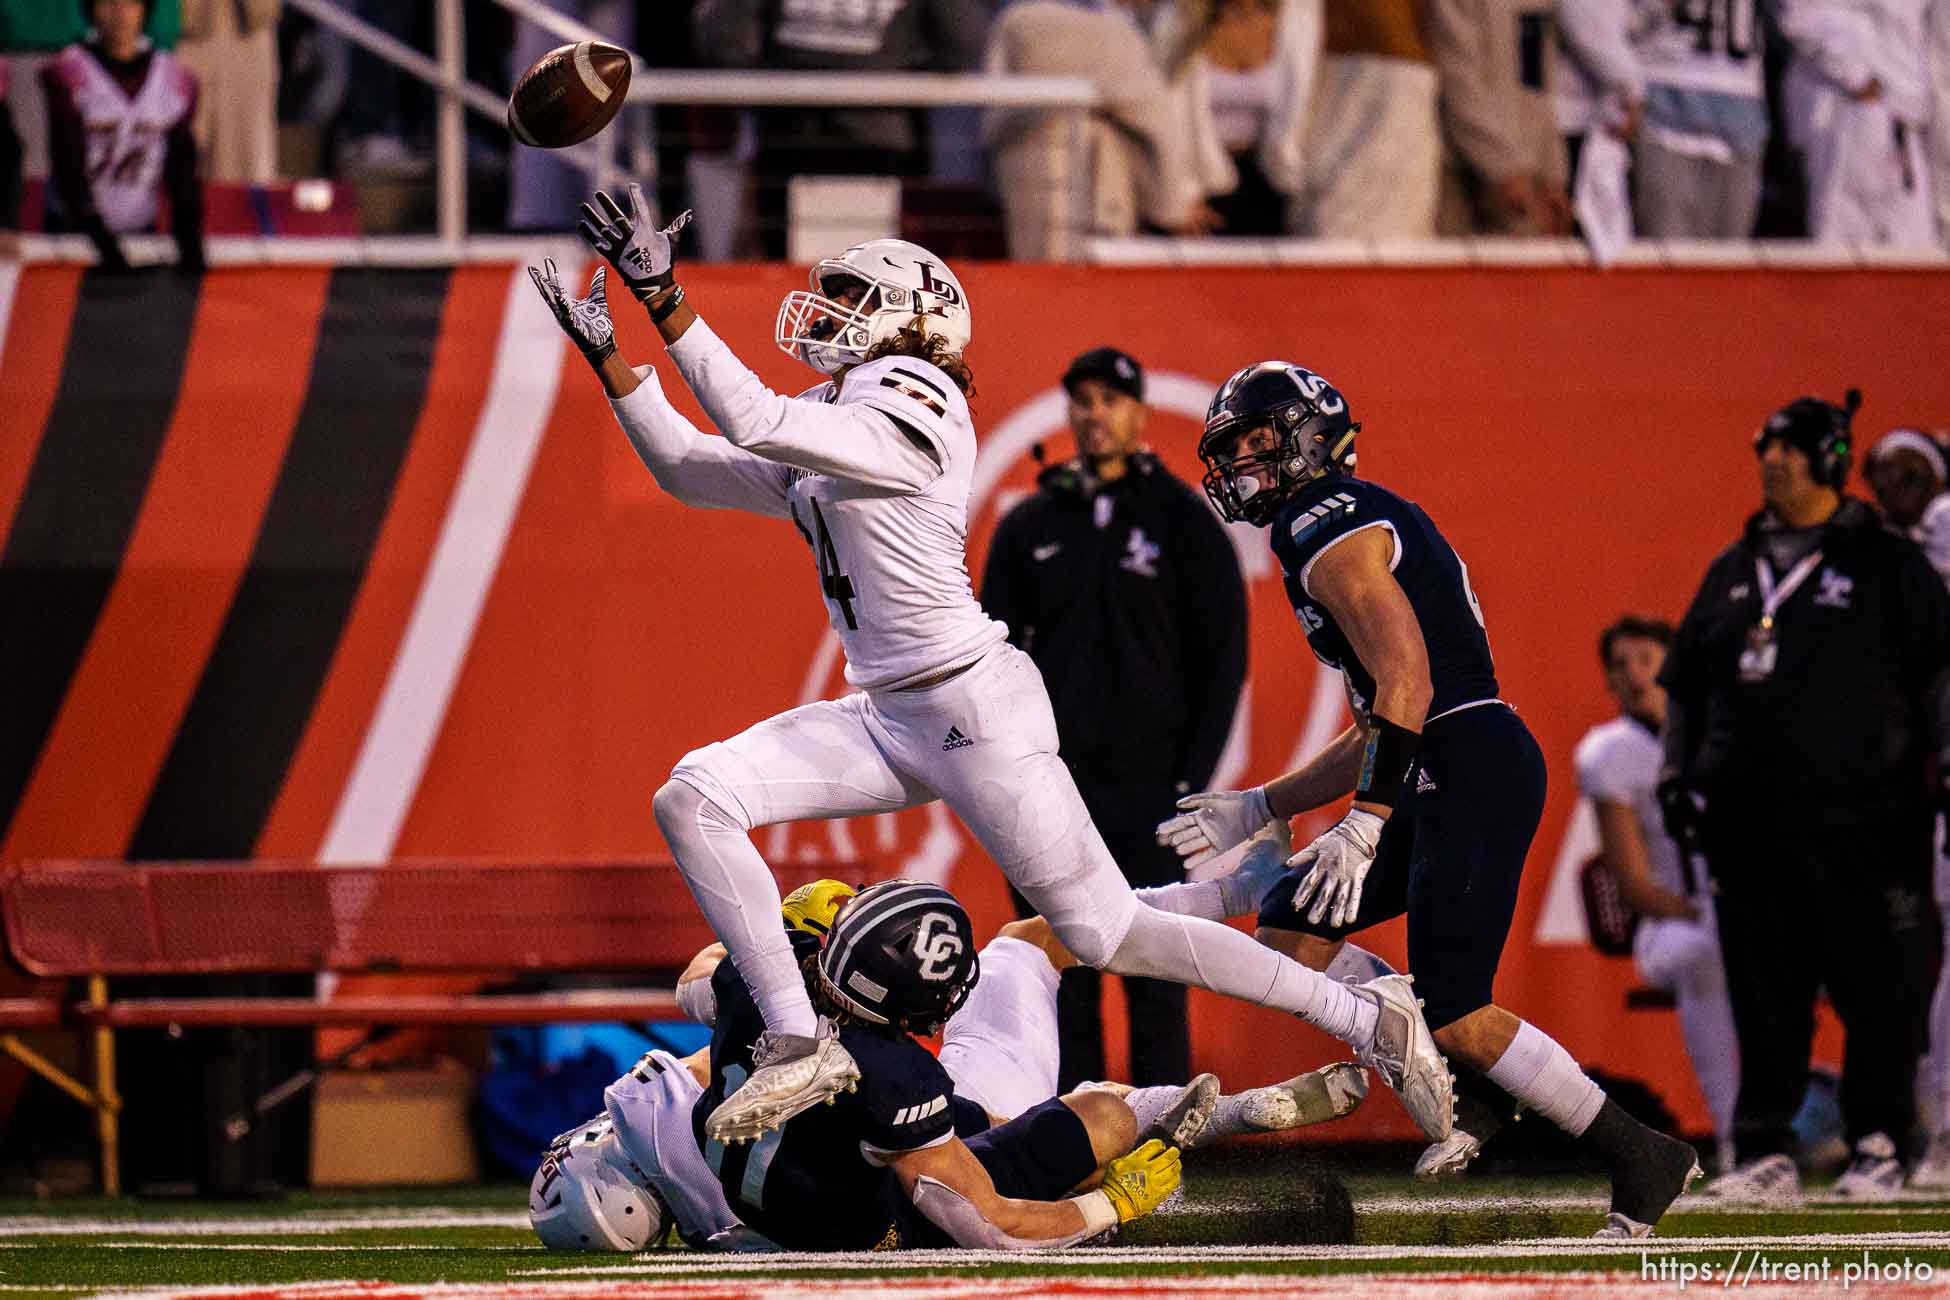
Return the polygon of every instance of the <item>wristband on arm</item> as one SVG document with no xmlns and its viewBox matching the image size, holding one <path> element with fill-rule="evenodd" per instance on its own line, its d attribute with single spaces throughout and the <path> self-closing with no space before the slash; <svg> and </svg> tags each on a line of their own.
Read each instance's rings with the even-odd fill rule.
<svg viewBox="0 0 1950 1300">
<path fill-rule="evenodd" d="M 1385 718 L 1376 716 L 1369 731 L 1359 778 L 1354 795 L 1356 801 L 1378 804 L 1392 809 L 1396 804 L 1419 746 L 1420 735 Z"/>
</svg>

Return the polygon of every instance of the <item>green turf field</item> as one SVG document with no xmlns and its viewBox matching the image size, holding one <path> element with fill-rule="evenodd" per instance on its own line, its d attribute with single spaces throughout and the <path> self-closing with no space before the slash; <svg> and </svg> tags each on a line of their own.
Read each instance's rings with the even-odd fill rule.
<svg viewBox="0 0 1950 1300">
<path fill-rule="evenodd" d="M 1430 1188 L 1405 1176 L 1342 1172 L 1353 1216 L 1329 1173 L 1280 1148 L 1246 1147 L 1202 1154 L 1188 1169 L 1186 1195 L 1111 1245 L 1028 1259 L 972 1253 L 822 1256 L 720 1256 L 665 1249 L 636 1256 L 548 1254 L 525 1228 L 524 1188 L 310 1194 L 266 1204 L 155 1203 L 93 1199 L 0 1202 L 0 1296 L 199 1295 L 378 1300 L 425 1296 L 561 1297 L 1122 1294 L 1141 1290 L 1183 1296 L 1258 1294 L 1415 1297 L 1677 1292 L 1684 1267 L 1689 1289 L 1708 1286 L 1816 1295 L 1850 1293 L 1935 1295 L 1950 1292 L 1950 1198 L 1853 1207 L 1825 1201 L 1816 1188 L 1807 1207 L 1793 1213 L 1713 1211 L 1682 1203 L 1650 1242 L 1608 1243 L 1588 1239 L 1602 1220 L 1603 1186 L 1589 1178 L 1474 1179 Z"/>
</svg>

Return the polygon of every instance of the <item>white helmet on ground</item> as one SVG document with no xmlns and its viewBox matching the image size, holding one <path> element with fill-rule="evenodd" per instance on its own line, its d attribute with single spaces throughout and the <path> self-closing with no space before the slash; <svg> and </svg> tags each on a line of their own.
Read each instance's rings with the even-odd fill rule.
<svg viewBox="0 0 1950 1300">
<path fill-rule="evenodd" d="M 661 1241 L 669 1218 L 657 1197 L 647 1188 L 647 1180 L 623 1152 L 606 1114 L 573 1129 L 554 1140 L 530 1184 L 530 1222 L 547 1249 L 635 1253 Z"/>
<path fill-rule="evenodd" d="M 928 333 L 940 338 L 946 350 L 957 355 L 967 346 L 973 329 L 967 295 L 946 263 L 919 245 L 896 239 L 878 239 L 859 244 L 814 265 L 809 275 L 810 291 L 794 291 L 781 303 L 774 334 L 780 348 L 824 374 L 864 361 L 871 347 L 893 336 L 920 316 Z M 857 296 L 851 305 L 839 300 L 850 291 Z"/>
</svg>

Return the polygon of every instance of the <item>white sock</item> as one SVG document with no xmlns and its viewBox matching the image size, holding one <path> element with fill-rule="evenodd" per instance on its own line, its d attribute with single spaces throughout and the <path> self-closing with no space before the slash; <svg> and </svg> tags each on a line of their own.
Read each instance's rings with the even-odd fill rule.
<svg viewBox="0 0 1950 1300">
<path fill-rule="evenodd" d="M 1286 871 L 1285 854 L 1276 842 L 1255 843 L 1231 872 L 1205 880 L 1181 882 L 1134 891 L 1141 901 L 1162 911 L 1219 921 L 1256 912 L 1263 897 Z"/>
<path fill-rule="evenodd" d="M 735 815 L 685 780 L 671 779 L 652 801 L 656 818 L 689 889 L 753 995 L 770 1031 L 811 1037 L 816 1031 L 817 1018 L 783 925 L 780 894 L 774 877 Z"/>
<path fill-rule="evenodd" d="M 1346 1043 L 1362 1045 L 1372 1036 L 1377 1011 L 1372 1001 L 1223 924 L 1139 907 L 1120 946 L 1105 967 L 1113 973 L 1173 980 L 1292 1013 Z"/>
<path fill-rule="evenodd" d="M 1222 922 L 1227 919 L 1225 897 L 1218 878 L 1197 882 L 1187 881 L 1138 889 L 1133 892 L 1141 903 L 1164 912 Z"/>
<path fill-rule="evenodd" d="M 1245 1093 L 1225 1095 L 1221 1097 L 1211 1120 L 1197 1139 L 1188 1146 L 1197 1147 L 1224 1138 L 1262 1131 L 1244 1122 L 1245 1101 L 1257 1089 Z"/>
<path fill-rule="evenodd" d="M 1377 955 L 1353 943 L 1345 943 L 1324 973 L 1337 983 L 1351 982 L 1357 984 L 1396 973 L 1388 963 Z"/>
<path fill-rule="evenodd" d="M 1141 1135 L 1178 1100 L 1184 1091 L 1183 1086 L 1155 1086 L 1134 1089 L 1123 1098 L 1136 1118 L 1138 1131 Z"/>
<path fill-rule="evenodd" d="M 1521 1023 L 1508 1049 L 1486 1073 L 1490 1081 L 1573 1136 L 1581 1136 L 1604 1105 L 1604 1092 L 1588 1078 L 1565 1049 L 1526 1021 Z"/>
</svg>

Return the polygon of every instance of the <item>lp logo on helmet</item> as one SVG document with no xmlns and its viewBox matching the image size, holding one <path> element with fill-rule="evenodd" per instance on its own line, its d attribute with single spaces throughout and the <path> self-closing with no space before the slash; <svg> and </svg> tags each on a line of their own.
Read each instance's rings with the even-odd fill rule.
<svg viewBox="0 0 1950 1300">
<path fill-rule="evenodd" d="M 1335 414 L 1344 409 L 1344 401 L 1326 380 L 1314 373 L 1298 367 L 1293 367 L 1293 377 L 1307 398 L 1314 403 L 1322 414 Z"/>
<path fill-rule="evenodd" d="M 918 292 L 933 294 L 943 299 L 948 305 L 957 306 L 961 305 L 961 297 L 954 285 L 934 279 L 932 262 L 920 261 L 921 283 Z"/>
<path fill-rule="evenodd" d="M 955 959 L 963 952 L 963 944 L 950 917 L 942 912 L 929 912 L 922 918 L 914 940 L 914 952 L 919 962 L 918 972 L 923 979 L 935 982 L 946 981 L 953 976 Z"/>
</svg>

